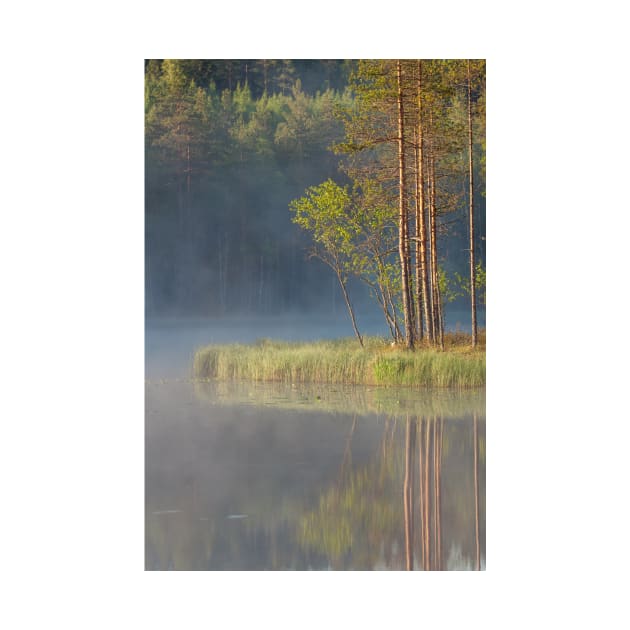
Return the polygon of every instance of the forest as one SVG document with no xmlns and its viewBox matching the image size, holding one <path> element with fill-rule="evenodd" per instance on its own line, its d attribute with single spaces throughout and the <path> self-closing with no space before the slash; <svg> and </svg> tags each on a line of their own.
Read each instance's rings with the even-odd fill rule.
<svg viewBox="0 0 630 630">
<path fill-rule="evenodd" d="M 360 343 L 361 335 L 353 319 L 356 307 L 381 313 L 394 341 L 412 347 L 421 340 L 444 345 L 444 311 L 452 304 L 468 309 L 475 337 L 477 312 L 485 307 L 485 61 L 475 60 L 145 60 L 145 280 L 147 316 L 175 315 L 216 316 L 231 314 L 263 315 L 299 311 L 327 313 L 347 307 Z"/>
</svg>

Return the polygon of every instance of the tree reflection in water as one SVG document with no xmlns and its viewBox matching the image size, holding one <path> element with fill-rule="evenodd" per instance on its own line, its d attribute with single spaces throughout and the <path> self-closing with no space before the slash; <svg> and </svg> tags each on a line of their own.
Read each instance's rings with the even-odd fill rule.
<svg viewBox="0 0 630 630">
<path fill-rule="evenodd" d="M 146 569 L 196 570 L 371 569 L 415 570 L 483 569 L 485 565 L 485 421 L 483 396 L 436 393 L 414 399 L 413 405 L 401 395 L 397 412 L 395 392 L 359 392 L 380 410 L 374 412 L 359 400 L 348 414 L 331 404 L 346 394 L 332 390 L 262 390 L 272 404 L 262 404 L 258 387 L 250 405 L 224 403 L 216 396 L 207 401 L 203 390 L 192 405 L 188 384 L 150 388 L 148 399 L 148 427 L 146 481 Z"/>
<path fill-rule="evenodd" d="M 473 443 L 462 443 L 463 431 L 471 425 L 458 421 L 448 424 L 445 440 L 445 420 L 440 417 L 406 418 L 403 440 L 393 418 L 385 420 L 381 444 L 374 459 L 356 470 L 352 470 L 350 447 L 356 424 L 356 417 L 348 439 L 337 482 L 320 495 L 318 506 L 302 516 L 298 538 L 302 548 L 327 556 L 333 569 L 353 568 L 358 569 L 384 568 L 413 570 L 414 566 L 426 570 L 471 568 L 473 555 L 475 569 L 480 570 L 481 548 L 479 473 L 479 436 L 477 415 L 473 419 Z M 450 478 L 444 496 L 443 465 L 445 454 L 449 456 Z M 445 537 L 443 515 L 443 498 L 446 495 L 449 520 Z M 473 458 L 473 470 L 461 471 L 461 466 Z M 474 546 L 466 534 L 470 524 L 474 529 Z M 449 452 L 450 441 L 459 444 L 458 450 Z M 444 561 L 444 541 L 448 543 L 448 560 Z M 402 494 L 402 505 L 391 499 Z M 417 515 L 419 526 L 414 526 Z M 414 461 L 417 450 L 418 464 Z"/>
</svg>

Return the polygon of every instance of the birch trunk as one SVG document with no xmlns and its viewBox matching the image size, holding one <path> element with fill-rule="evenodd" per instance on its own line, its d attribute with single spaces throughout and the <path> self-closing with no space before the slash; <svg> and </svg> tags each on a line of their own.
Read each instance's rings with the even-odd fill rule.
<svg viewBox="0 0 630 630">
<path fill-rule="evenodd" d="M 364 347 L 363 339 L 359 331 L 357 326 L 355 317 L 354 310 L 350 301 L 348 293 L 346 288 L 345 283 L 340 272 L 335 269 L 342 291 L 351 320 L 354 332 L 361 346 Z"/>
</svg>

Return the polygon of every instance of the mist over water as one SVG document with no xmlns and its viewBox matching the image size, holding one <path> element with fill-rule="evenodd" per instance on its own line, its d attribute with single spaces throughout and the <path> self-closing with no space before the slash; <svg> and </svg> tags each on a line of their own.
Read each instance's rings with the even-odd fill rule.
<svg viewBox="0 0 630 630">
<path fill-rule="evenodd" d="M 289 205 L 309 188 L 331 178 L 341 185 L 352 183 L 331 147 L 344 139 L 344 126 L 335 112 L 352 110 L 356 101 L 348 82 L 357 62 L 337 60 L 145 60 L 145 569 L 150 570 L 416 569 L 437 570 L 473 569 L 478 557 L 485 568 L 485 401 L 483 392 L 438 392 L 409 390 L 401 394 L 351 386 L 202 382 L 192 378 L 193 353 L 208 344 L 251 343 L 259 339 L 298 341 L 355 337 L 336 275 L 320 261 L 308 257 L 313 237 L 293 223 Z M 468 270 L 468 210 L 463 197 L 438 222 L 438 251 L 447 274 Z M 366 283 L 351 276 L 347 285 L 361 335 L 390 337 L 390 330 Z M 471 314 L 465 297 L 445 304 L 444 326 L 447 331 L 470 331 Z M 479 235 L 485 231 L 485 197 L 477 185 L 475 223 Z M 484 240 L 476 244 L 478 260 L 486 262 Z M 485 327 L 485 313 L 479 308 L 478 324 Z M 458 183 L 447 195 L 460 196 Z"/>
<path fill-rule="evenodd" d="M 190 376 L 193 356 L 196 349 L 209 344 L 250 343 L 262 338 L 278 339 L 292 341 L 345 337 L 353 335 L 346 317 L 294 315 L 286 315 L 274 317 L 250 317 L 240 316 L 208 319 L 190 318 L 148 320 L 146 325 L 145 340 L 145 361 L 147 378 L 164 378 L 175 377 L 184 378 Z M 380 322 L 377 317 L 365 322 L 366 334 L 383 335 L 387 332 L 384 323 Z"/>
<path fill-rule="evenodd" d="M 239 316 L 216 318 L 159 318 L 147 319 L 145 327 L 145 375 L 146 379 L 165 378 L 188 378 L 191 373 L 193 356 L 196 349 L 205 345 L 231 343 L 250 343 L 262 338 L 294 341 L 349 337 L 353 334 L 348 316 L 344 312 L 337 315 L 311 315 L 300 313 L 293 313 L 273 317 Z M 359 314 L 357 318 L 361 333 L 365 335 L 387 336 L 389 332 L 383 318 L 376 314 L 365 316 Z M 468 330 L 471 314 L 466 311 L 449 311 L 445 317 L 445 329 L 450 330 Z M 479 320 L 481 326 L 486 326 L 483 313 Z"/>
<path fill-rule="evenodd" d="M 469 570 L 475 566 L 475 508 L 473 479 L 472 416 L 454 415 L 441 420 L 404 415 L 318 411 L 316 400 L 304 401 L 300 408 L 283 408 L 259 401 L 255 389 L 237 401 L 196 390 L 190 381 L 147 384 L 146 481 L 146 570 L 405 569 L 405 508 L 402 495 L 408 469 L 413 480 L 412 507 L 415 524 L 412 546 L 415 569 L 423 568 L 423 541 L 427 536 L 433 546 L 439 533 L 441 555 L 429 554 L 432 569 Z M 440 474 L 439 523 L 436 519 L 435 503 L 430 505 L 429 520 L 422 521 L 420 509 L 420 479 L 426 475 L 426 487 L 433 489 L 435 475 Z M 480 510 L 485 515 L 485 465 L 479 466 Z M 443 444 L 439 468 L 434 467 L 432 453 L 437 435 Z M 480 521 L 480 548 L 482 568 L 485 564 L 485 517 Z M 410 444 L 408 427 L 412 423 L 419 438 Z M 290 393 L 275 385 L 274 396 L 288 398 Z M 479 433 L 485 446 L 485 423 L 479 421 Z M 408 466 L 405 451 L 413 450 L 413 459 Z M 432 464 L 419 467 L 419 458 L 423 458 Z"/>
<path fill-rule="evenodd" d="M 148 320 L 146 325 L 145 568 L 151 570 L 405 569 L 405 466 L 412 471 L 415 487 L 412 503 L 416 525 L 412 556 L 415 569 L 473 570 L 476 552 L 473 471 L 473 413 L 477 415 L 483 455 L 478 454 L 481 568 L 485 568 L 485 431 L 484 392 L 403 392 L 346 386 L 195 382 L 190 376 L 194 349 L 209 343 L 251 342 L 262 337 L 291 340 L 345 337 L 352 333 L 347 319 L 293 314 L 281 317 Z M 436 525 L 434 504 L 426 533 L 421 515 L 420 490 L 421 475 L 432 489 L 439 474 L 441 521 Z M 383 335 L 387 332 L 379 318 L 362 321 L 362 333 Z M 431 455 L 441 443 L 440 467 L 420 468 L 419 460 Z M 423 551 L 426 534 L 434 545 L 439 530 L 441 553 Z M 407 427 L 411 422 L 418 437 L 411 447 Z M 407 465 L 410 447 L 415 459 Z"/>
</svg>

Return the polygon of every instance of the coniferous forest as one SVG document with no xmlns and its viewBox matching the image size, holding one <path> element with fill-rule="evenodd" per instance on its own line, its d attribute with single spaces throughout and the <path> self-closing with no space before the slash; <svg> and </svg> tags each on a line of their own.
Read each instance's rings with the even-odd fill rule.
<svg viewBox="0 0 630 630">
<path fill-rule="evenodd" d="M 394 340 L 411 347 L 421 338 L 437 345 L 443 340 L 445 311 L 452 307 L 468 311 L 472 325 L 485 305 L 485 61 L 472 60 L 146 60 L 145 65 L 146 210 L 145 269 L 147 315 L 216 316 L 235 313 L 262 315 L 296 311 L 327 313 L 346 307 L 354 324 L 354 310 L 363 305 L 382 315 Z"/>
</svg>

